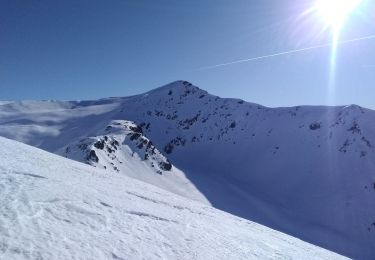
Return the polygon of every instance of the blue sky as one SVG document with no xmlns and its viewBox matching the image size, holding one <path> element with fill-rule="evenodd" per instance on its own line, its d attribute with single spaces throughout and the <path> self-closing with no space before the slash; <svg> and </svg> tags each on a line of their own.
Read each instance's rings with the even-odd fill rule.
<svg viewBox="0 0 375 260">
<path fill-rule="evenodd" d="M 234 0 L 191 0 L 187 1 L 167 0 L 78 0 L 51 1 L 47 0 L 2 0 L 0 4 L 0 95 L 2 100 L 37 99 L 61 99 L 65 100 L 90 99 L 112 96 L 123 96 L 140 93 L 178 79 L 187 80 L 214 94 L 226 97 L 236 97 L 269 106 L 316 105 L 327 104 L 328 100 L 333 104 L 357 104 L 375 109 L 375 40 L 367 40 L 339 46 L 336 71 L 336 81 L 333 99 L 327 99 L 330 70 L 329 71 L 330 48 L 325 48 L 206 70 L 198 70 L 202 67 L 323 44 L 331 41 L 330 31 L 319 33 L 325 24 L 317 15 L 301 18 L 301 14 L 314 4 L 314 0 Z M 367 0 L 348 20 L 341 34 L 341 40 L 351 39 L 375 34 L 375 1 Z"/>
</svg>

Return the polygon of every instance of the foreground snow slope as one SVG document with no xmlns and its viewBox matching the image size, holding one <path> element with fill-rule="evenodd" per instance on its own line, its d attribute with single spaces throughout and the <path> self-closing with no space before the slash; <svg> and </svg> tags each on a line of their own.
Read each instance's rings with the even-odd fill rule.
<svg viewBox="0 0 375 260">
<path fill-rule="evenodd" d="M 87 154 L 95 153 L 99 158 L 88 162 L 98 168 L 106 167 L 108 174 L 126 174 L 187 197 L 210 203 L 217 208 L 259 223 L 344 255 L 358 259 L 375 259 L 375 112 L 358 106 L 269 108 L 237 99 L 227 99 L 212 95 L 188 82 L 178 81 L 141 95 L 121 98 L 112 98 L 93 101 L 69 102 L 48 101 L 44 102 L 27 101 L 0 103 L 0 135 L 87 163 Z M 164 169 L 160 175 L 160 162 L 172 162 L 173 166 L 170 171 Z M 147 148 L 151 141 L 156 151 L 144 160 Z M 118 142 L 117 151 L 112 144 L 114 140 Z M 133 124 L 135 131 L 125 127 Z M 94 145 L 105 140 L 105 145 Z M 118 129 L 113 122 L 121 123 Z"/>
<path fill-rule="evenodd" d="M 72 161 L 14 141 L 0 138 L 0 259 L 249 259 L 253 258 L 274 259 L 292 258 L 297 259 L 340 259 L 340 256 L 254 223 L 228 214 L 196 202 L 191 201 L 152 186 L 121 175 L 108 175 L 105 171 Z"/>
</svg>

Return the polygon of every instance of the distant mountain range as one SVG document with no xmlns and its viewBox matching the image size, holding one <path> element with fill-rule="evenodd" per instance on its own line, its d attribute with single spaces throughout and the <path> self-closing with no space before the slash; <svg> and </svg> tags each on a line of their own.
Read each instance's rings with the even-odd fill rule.
<svg viewBox="0 0 375 260">
<path fill-rule="evenodd" d="M 93 101 L 25 101 L 0 103 L 0 135 L 100 168 L 112 175 L 124 174 L 152 184 L 185 197 L 211 205 L 217 208 L 264 225 L 352 258 L 361 259 L 375 259 L 375 111 L 354 105 L 333 107 L 313 106 L 302 106 L 286 108 L 270 108 L 236 99 L 221 98 L 210 94 L 186 81 L 177 81 L 143 94 L 129 97 L 104 99 Z"/>
</svg>

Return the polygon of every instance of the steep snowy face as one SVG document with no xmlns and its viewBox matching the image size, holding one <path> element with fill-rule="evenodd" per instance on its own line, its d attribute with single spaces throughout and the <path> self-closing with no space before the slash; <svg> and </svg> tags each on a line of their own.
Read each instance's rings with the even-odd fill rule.
<svg viewBox="0 0 375 260">
<path fill-rule="evenodd" d="M 231 215 L 147 184 L 119 174 L 108 175 L 107 171 L 72 161 L 14 141 L 0 138 L 0 223 L 1 227 L 0 238 L 0 259 L 166 259 L 294 259 L 345 259 L 343 257 L 255 223 Z"/>
<path fill-rule="evenodd" d="M 70 102 L 37 102 L 7 103 L 0 105 L 0 135 L 25 142 L 62 155 L 68 146 L 71 150 L 68 157 L 116 172 L 115 167 L 125 173 L 134 172 L 128 168 L 135 164 L 146 168 L 138 168 L 138 178 L 158 185 L 171 191 L 172 187 L 188 184 L 178 191 L 188 196 L 195 187 L 195 199 L 206 197 L 213 206 L 293 235 L 313 243 L 354 258 L 375 258 L 375 252 L 375 170 L 375 112 L 354 105 L 343 107 L 315 107 L 269 108 L 235 99 L 224 99 L 211 95 L 186 81 L 177 81 L 144 94 L 125 98 L 113 98 L 96 101 Z M 132 139 L 126 130 L 110 133 L 104 131 L 108 125 L 113 125 L 114 120 L 129 120 L 137 126 L 140 139 Z M 156 157 L 145 161 L 144 155 L 148 145 L 138 149 L 141 140 L 151 141 L 158 152 Z M 160 161 L 173 163 L 171 171 L 162 170 L 162 175 L 157 173 Z M 122 147 L 116 150 L 112 144 L 116 139 Z M 81 140 L 90 149 L 78 149 Z M 86 157 L 92 150 L 96 153 L 92 158 Z"/>
<path fill-rule="evenodd" d="M 147 127 L 142 130 L 159 147 L 175 166 L 183 170 L 198 188 L 214 206 L 294 235 L 309 241 L 355 258 L 371 258 L 375 257 L 375 187 L 375 112 L 355 105 L 340 107 L 307 107 L 277 108 L 273 109 L 235 99 L 224 99 L 213 96 L 187 82 L 176 82 L 124 102 L 117 117 L 127 118 Z"/>
</svg>

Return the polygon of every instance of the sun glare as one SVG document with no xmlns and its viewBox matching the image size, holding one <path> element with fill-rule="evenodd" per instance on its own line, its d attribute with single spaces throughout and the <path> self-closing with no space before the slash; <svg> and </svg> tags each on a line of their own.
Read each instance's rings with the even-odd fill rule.
<svg viewBox="0 0 375 260">
<path fill-rule="evenodd" d="M 361 4 L 362 0 L 317 0 L 315 8 L 327 24 L 336 33 L 340 31 L 345 21 L 350 14 Z"/>
</svg>

